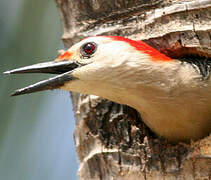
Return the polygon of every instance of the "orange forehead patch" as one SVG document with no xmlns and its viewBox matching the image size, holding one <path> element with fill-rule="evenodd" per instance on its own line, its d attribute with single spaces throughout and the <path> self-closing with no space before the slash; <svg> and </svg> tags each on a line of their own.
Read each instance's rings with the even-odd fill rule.
<svg viewBox="0 0 211 180">
<path fill-rule="evenodd" d="M 70 51 L 65 51 L 64 53 L 60 55 L 57 59 L 60 60 L 67 60 L 71 58 L 69 57 L 71 57 L 73 53 L 69 52 Z"/>
</svg>

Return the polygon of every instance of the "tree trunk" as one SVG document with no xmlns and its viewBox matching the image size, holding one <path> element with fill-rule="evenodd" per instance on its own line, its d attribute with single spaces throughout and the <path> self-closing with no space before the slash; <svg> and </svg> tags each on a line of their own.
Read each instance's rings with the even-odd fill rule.
<svg viewBox="0 0 211 180">
<path fill-rule="evenodd" d="M 123 179 L 128 180 L 145 179 L 186 179 L 190 180 L 195 179 L 211 179 L 211 136 L 205 138 L 199 141 L 188 144 L 182 143 L 175 144 L 169 143 L 164 139 L 159 138 L 145 126 L 136 110 L 124 105 L 120 105 L 98 97 L 97 96 L 72 93 L 76 121 L 75 140 L 79 163 L 79 169 L 78 174 L 80 179 L 90 180 L 97 179 L 103 180 L 108 179 Z M 211 57 L 211 0 L 119 0 L 56 0 L 60 12 L 64 30 L 63 40 L 67 48 L 84 37 L 98 35 L 118 35 L 138 40 L 143 40 L 150 45 L 169 56 L 173 58 L 188 56 L 198 56 Z"/>
</svg>

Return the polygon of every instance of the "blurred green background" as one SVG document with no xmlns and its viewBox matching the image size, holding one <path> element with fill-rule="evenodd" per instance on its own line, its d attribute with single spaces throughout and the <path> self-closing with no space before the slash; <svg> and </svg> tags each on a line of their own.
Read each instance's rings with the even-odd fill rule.
<svg viewBox="0 0 211 180">
<path fill-rule="evenodd" d="M 49 77 L 50 76 L 37 74 L 13 75 L 1 75 L 4 71 L 15 68 L 54 59 L 57 55 L 57 51 L 63 48 L 61 39 L 62 33 L 62 28 L 55 2 L 53 0 L 49 1 L 39 0 L 1 0 L 0 3 L 0 94 L 0 180 L 76 180 L 77 162 L 73 137 L 74 121 L 71 101 L 67 92 L 57 90 L 41 92 L 29 95 L 25 95 L 16 97 L 8 97 L 12 90 L 23 87 L 30 84 Z"/>
</svg>

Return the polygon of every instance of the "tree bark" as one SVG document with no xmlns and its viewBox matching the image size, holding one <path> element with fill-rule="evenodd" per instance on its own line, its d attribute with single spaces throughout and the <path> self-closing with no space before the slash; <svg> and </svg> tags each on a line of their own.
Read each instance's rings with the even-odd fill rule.
<svg viewBox="0 0 211 180">
<path fill-rule="evenodd" d="M 79 169 L 78 174 L 80 179 L 90 180 L 97 179 L 103 180 L 110 179 L 136 180 L 137 179 L 186 179 L 190 180 L 195 179 L 211 179 L 211 136 L 205 138 L 199 141 L 190 143 L 181 143 L 173 144 L 164 139 L 158 137 L 145 126 L 141 120 L 141 116 L 133 109 L 127 106 L 114 103 L 96 96 L 72 93 L 76 121 L 75 140 L 79 163 Z M 70 47 L 71 45 L 87 36 L 104 35 L 118 35 L 138 40 L 143 40 L 147 43 L 170 57 L 175 58 L 190 56 L 196 56 L 211 57 L 211 0 L 119 0 L 56 0 L 59 9 L 64 30 L 63 39 L 66 47 Z"/>
</svg>

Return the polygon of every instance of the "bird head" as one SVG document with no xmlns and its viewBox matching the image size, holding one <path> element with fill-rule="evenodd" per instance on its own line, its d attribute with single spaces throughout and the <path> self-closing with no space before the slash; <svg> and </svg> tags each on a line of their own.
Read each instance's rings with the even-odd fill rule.
<svg viewBox="0 0 211 180">
<path fill-rule="evenodd" d="M 74 45 L 51 62 L 42 63 L 24 67 L 5 72 L 5 74 L 22 73 L 48 73 L 59 74 L 54 77 L 15 91 L 12 96 L 46 90 L 59 89 L 100 96 L 118 103 L 128 105 L 140 112 L 143 120 L 154 132 L 171 140 L 180 140 L 195 139 L 203 136 L 210 132 L 210 103 L 211 101 L 209 76 L 210 72 L 210 60 L 201 61 L 197 59 L 189 62 L 171 59 L 148 45 L 141 41 L 136 41 L 116 36 L 98 36 L 87 38 Z"/>
<path fill-rule="evenodd" d="M 170 64 L 174 64 L 172 59 L 159 52 L 141 41 L 137 41 L 117 36 L 98 36 L 86 38 L 77 43 L 63 53 L 53 61 L 49 62 L 41 63 L 12 70 L 10 71 L 6 71 L 5 74 L 26 73 L 47 73 L 60 74 L 52 78 L 45 80 L 15 91 L 12 95 L 13 96 L 46 90 L 61 89 L 83 93 L 96 95 L 104 97 L 114 101 L 121 102 L 119 95 L 129 89 L 134 88 L 141 84 L 147 85 L 159 82 L 162 78 L 162 74 L 166 73 L 165 70 Z M 163 64 L 167 64 L 164 67 Z"/>
</svg>

